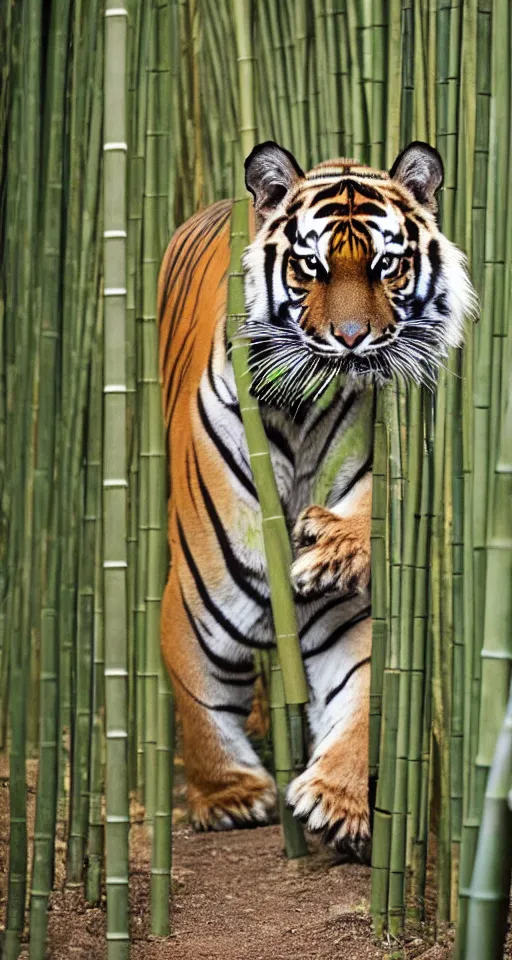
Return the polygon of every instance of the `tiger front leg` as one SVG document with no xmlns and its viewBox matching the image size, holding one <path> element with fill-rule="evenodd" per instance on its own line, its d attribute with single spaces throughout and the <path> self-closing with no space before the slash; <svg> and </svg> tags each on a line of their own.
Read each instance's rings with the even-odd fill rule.
<svg viewBox="0 0 512 960">
<path fill-rule="evenodd" d="M 175 567 L 171 570 L 162 601 L 161 636 L 163 657 L 173 684 L 183 737 L 183 755 L 187 785 L 187 793 L 191 822 L 196 830 L 221 830 L 262 825 L 272 820 L 276 801 L 276 790 L 274 781 L 261 764 L 246 735 L 245 729 L 251 710 L 255 678 L 250 651 L 242 650 L 230 663 L 221 652 L 223 638 L 210 629 L 211 617 L 206 610 L 201 616 L 194 615 L 187 602 Z"/>
<path fill-rule="evenodd" d="M 356 590 L 363 591 L 368 587 L 370 579 L 371 491 L 371 474 L 367 473 L 355 486 L 332 510 L 313 504 L 302 511 L 295 525 L 293 536 L 297 557 L 291 568 L 292 583 L 297 593 L 304 597 L 321 595 L 326 592 L 352 593 Z"/>
<path fill-rule="evenodd" d="M 287 801 L 295 816 L 302 821 L 310 832 L 320 834 L 324 842 L 343 855 L 365 863 L 369 862 L 371 851 L 368 766 L 370 661 L 371 651 L 371 620 L 367 615 L 357 622 L 362 613 L 351 614 L 349 621 L 355 625 L 347 630 L 341 623 L 343 600 L 338 611 L 328 603 L 326 617 L 318 619 L 318 611 L 312 614 L 310 634 L 317 633 L 315 645 L 304 652 L 311 692 L 309 712 L 310 724 L 315 737 L 313 754 L 305 771 L 293 781 L 288 789 Z M 326 632 L 321 628 L 324 621 L 331 623 Z M 330 644 L 338 634 L 340 639 Z"/>
</svg>

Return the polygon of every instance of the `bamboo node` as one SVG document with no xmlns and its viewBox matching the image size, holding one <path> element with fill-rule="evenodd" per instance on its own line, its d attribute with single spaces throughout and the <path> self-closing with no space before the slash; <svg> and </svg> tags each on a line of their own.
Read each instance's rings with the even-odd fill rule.
<svg viewBox="0 0 512 960">
<path fill-rule="evenodd" d="M 481 654 L 482 659 L 510 660 L 512 660 L 512 652 L 503 650 L 490 650 L 482 647 Z"/>
</svg>

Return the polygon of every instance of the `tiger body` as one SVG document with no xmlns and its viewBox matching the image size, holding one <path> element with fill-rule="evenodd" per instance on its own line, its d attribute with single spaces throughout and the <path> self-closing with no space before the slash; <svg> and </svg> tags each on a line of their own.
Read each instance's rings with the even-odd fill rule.
<svg viewBox="0 0 512 960">
<path fill-rule="evenodd" d="M 412 225 L 420 215 L 431 240 L 436 227 L 387 176 L 346 161 L 334 161 L 303 175 L 295 169 L 278 170 L 277 181 L 285 179 L 285 192 L 252 187 L 259 230 L 245 257 L 248 334 L 254 339 L 253 370 L 279 494 L 290 532 L 294 531 L 297 554 L 292 570 L 301 645 L 310 689 L 309 719 L 313 743 L 309 767 L 291 784 L 288 799 L 296 814 L 338 848 L 348 846 L 361 857 L 367 855 L 369 832 L 367 757 L 371 633 L 369 588 L 373 387 L 365 365 L 365 329 L 377 340 L 375 355 L 383 365 L 382 343 L 393 347 L 401 316 L 381 284 L 368 283 L 368 266 L 387 231 L 393 243 L 408 217 Z M 162 650 L 175 690 L 183 726 L 184 754 L 192 819 L 198 827 L 219 829 L 247 823 L 266 823 L 275 804 L 275 787 L 243 730 L 251 710 L 255 678 L 252 652 L 274 644 L 261 520 L 226 338 L 227 277 L 229 268 L 231 201 L 222 201 L 193 217 L 176 232 L 163 259 L 159 283 L 160 361 L 170 464 L 169 535 L 171 565 L 162 605 Z M 279 365 L 279 338 L 288 343 L 295 336 L 283 382 L 267 375 L 272 366 L 272 335 Z M 398 297 L 409 281 L 404 270 L 394 281 Z M 435 292 L 441 306 L 450 295 L 444 288 Z M 308 400 L 296 390 L 298 382 L 307 388 Z M 329 283 L 320 284 L 320 272 L 329 273 Z M 310 265 L 299 262 L 303 246 Z M 410 363 L 405 350 L 396 363 Z M 460 338 L 460 319 L 451 340 Z"/>
</svg>

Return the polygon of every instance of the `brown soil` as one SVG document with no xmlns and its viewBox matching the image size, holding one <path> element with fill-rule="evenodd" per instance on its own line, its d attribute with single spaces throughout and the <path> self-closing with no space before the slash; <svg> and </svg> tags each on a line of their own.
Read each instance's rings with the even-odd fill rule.
<svg viewBox="0 0 512 960">
<path fill-rule="evenodd" d="M 131 919 L 132 955 L 139 960 L 315 960 L 384 960 L 388 957 L 422 958 L 426 960 L 448 960 L 449 945 L 431 946 L 426 929 L 397 952 L 398 944 L 380 945 L 373 940 L 368 910 L 370 870 L 361 866 L 334 863 L 327 851 L 317 849 L 305 860 L 288 862 L 283 855 L 279 826 L 219 834 L 195 835 L 184 821 L 182 787 L 177 799 L 173 878 L 173 937 L 164 940 L 149 936 L 150 899 L 149 846 L 142 820 L 142 810 L 134 804 L 131 837 Z M 105 956 L 105 904 L 92 908 L 85 901 L 80 890 L 64 887 L 64 843 L 58 840 L 57 889 L 52 898 L 49 924 L 50 960 L 104 960 Z M 4 916 L 7 888 L 8 782 L 3 757 L 0 761 L 0 927 Z M 29 829 L 32 836 L 36 766 L 29 763 Z M 20 957 L 27 960 L 28 952 L 25 946 Z"/>
</svg>

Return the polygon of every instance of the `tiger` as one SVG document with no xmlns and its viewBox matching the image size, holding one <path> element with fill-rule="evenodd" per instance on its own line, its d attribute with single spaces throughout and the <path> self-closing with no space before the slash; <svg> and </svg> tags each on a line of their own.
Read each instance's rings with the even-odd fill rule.
<svg viewBox="0 0 512 960">
<path fill-rule="evenodd" d="M 443 182 L 443 163 L 436 149 L 416 141 L 400 153 L 388 174 L 346 158 L 321 162 L 305 174 L 291 152 L 268 140 L 255 147 L 245 161 L 245 183 L 252 200 L 254 236 L 243 256 L 247 318 L 242 334 L 248 339 L 253 394 L 258 398 L 283 512 L 296 550 L 291 571 L 301 648 L 309 687 L 308 723 L 311 746 L 308 764 L 289 785 L 286 802 L 297 818 L 334 850 L 367 862 L 370 850 L 368 754 L 371 645 L 370 556 L 374 390 L 393 377 L 431 385 L 448 349 L 462 343 L 466 317 L 474 313 L 476 300 L 463 253 L 441 233 L 437 220 L 437 194 Z M 270 650 L 274 643 L 260 509 L 251 470 L 226 331 L 232 200 L 223 200 L 195 214 L 176 231 L 164 255 L 158 281 L 159 358 L 169 462 L 168 535 L 171 561 L 161 607 L 162 656 L 172 681 L 181 720 L 189 808 L 193 826 L 204 831 L 266 824 L 275 816 L 276 786 L 245 733 L 257 677 L 254 652 Z"/>
</svg>

